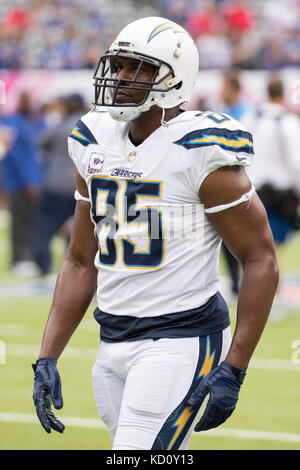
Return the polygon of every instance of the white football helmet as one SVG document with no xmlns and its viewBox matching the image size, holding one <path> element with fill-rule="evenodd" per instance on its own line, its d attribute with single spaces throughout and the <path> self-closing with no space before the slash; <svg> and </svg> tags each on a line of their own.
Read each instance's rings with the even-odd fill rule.
<svg viewBox="0 0 300 470">
<path fill-rule="evenodd" d="M 197 76 L 199 65 L 199 57 L 197 48 L 191 36 L 184 28 L 173 22 L 161 17 L 148 17 L 133 22 L 126 26 L 115 39 L 107 52 L 100 58 L 94 75 L 95 97 L 94 106 L 105 106 L 112 117 L 117 120 L 128 121 L 135 119 L 143 112 L 149 110 L 151 106 L 156 105 L 164 109 L 173 107 L 189 101 Z M 139 62 L 135 76 L 130 80 L 118 79 L 114 65 L 117 57 L 134 59 Z M 130 89 L 146 90 L 144 99 L 138 103 L 116 103 L 116 97 L 119 90 Z M 151 64 L 155 70 L 151 81 L 141 81 L 136 78 L 143 63 Z"/>
</svg>

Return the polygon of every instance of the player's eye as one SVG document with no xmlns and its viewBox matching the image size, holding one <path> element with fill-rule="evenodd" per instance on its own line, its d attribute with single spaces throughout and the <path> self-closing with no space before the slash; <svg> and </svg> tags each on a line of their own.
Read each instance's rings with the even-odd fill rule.
<svg viewBox="0 0 300 470">
<path fill-rule="evenodd" d="M 120 63 L 116 63 L 114 69 L 114 70 L 116 73 L 119 72 L 123 69 L 123 65 Z"/>
<path fill-rule="evenodd" d="M 144 74 L 145 74 L 150 77 L 153 77 L 157 69 L 154 65 L 146 63 L 144 63 L 141 68 L 141 72 Z"/>
<path fill-rule="evenodd" d="M 133 60 L 127 63 L 126 64 L 126 70 L 128 70 L 128 72 L 132 73 L 136 72 L 139 67 L 139 62 L 135 60 Z"/>
<path fill-rule="evenodd" d="M 123 66 L 121 62 L 112 59 L 111 58 L 110 63 L 111 72 L 115 74 L 115 73 L 119 73 L 122 70 Z"/>
</svg>

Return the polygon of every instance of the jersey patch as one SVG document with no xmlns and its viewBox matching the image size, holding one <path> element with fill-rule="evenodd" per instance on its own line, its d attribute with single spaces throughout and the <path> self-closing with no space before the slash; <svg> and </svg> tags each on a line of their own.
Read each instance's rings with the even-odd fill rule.
<svg viewBox="0 0 300 470">
<path fill-rule="evenodd" d="M 241 130 L 229 130 L 225 128 L 207 128 L 190 132 L 180 139 L 174 142 L 176 144 L 182 146 L 187 150 L 214 145 L 217 145 L 226 150 L 237 152 L 241 152 L 249 154 L 254 154 L 252 134 Z"/>
<path fill-rule="evenodd" d="M 78 120 L 74 128 L 69 136 L 73 139 L 77 141 L 81 144 L 86 147 L 90 144 L 96 144 L 98 143 L 93 135 L 87 126 L 80 120 Z"/>
</svg>

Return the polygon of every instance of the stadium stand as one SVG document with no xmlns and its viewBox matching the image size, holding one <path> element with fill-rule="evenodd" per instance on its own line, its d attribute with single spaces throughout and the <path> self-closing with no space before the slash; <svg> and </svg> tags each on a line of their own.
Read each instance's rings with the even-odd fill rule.
<svg viewBox="0 0 300 470">
<path fill-rule="evenodd" d="M 145 16 L 156 15 L 164 16 L 184 25 L 194 38 L 199 48 L 201 69 L 222 68 L 232 66 L 249 69 L 275 69 L 280 67 L 300 65 L 300 0 L 287 0 L 280 2 L 273 0 L 203 0 L 157 0 L 151 3 L 143 1 L 92 0 L 88 2 L 80 0 L 11 0 L 2 0 L 0 6 L 1 27 L 0 32 L 0 68 L 16 69 L 25 68 L 68 69 L 93 68 L 100 54 L 121 27 L 129 21 Z"/>
</svg>

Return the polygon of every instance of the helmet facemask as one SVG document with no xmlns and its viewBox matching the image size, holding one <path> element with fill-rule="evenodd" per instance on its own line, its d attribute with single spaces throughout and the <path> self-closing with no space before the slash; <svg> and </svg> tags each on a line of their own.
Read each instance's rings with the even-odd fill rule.
<svg viewBox="0 0 300 470">
<path fill-rule="evenodd" d="M 95 99 L 95 105 L 108 107 L 108 111 L 115 119 L 127 121 L 137 118 L 143 112 L 148 110 L 152 105 L 156 104 L 156 96 L 164 94 L 176 87 L 177 83 L 172 82 L 168 83 L 171 79 L 174 79 L 174 70 L 169 64 L 157 58 L 137 52 L 121 49 L 109 51 L 101 57 L 98 64 L 94 75 Z M 117 78 L 118 74 L 118 63 L 123 59 L 135 60 L 135 72 L 131 78 Z M 134 90 L 143 92 L 141 99 L 137 102 L 124 102 L 125 98 L 120 101 L 118 98 L 118 92 L 123 91 L 125 95 L 130 93 Z M 140 72 L 144 64 L 152 65 L 153 69 L 153 75 L 151 79 L 147 81 L 139 79 Z"/>
</svg>

